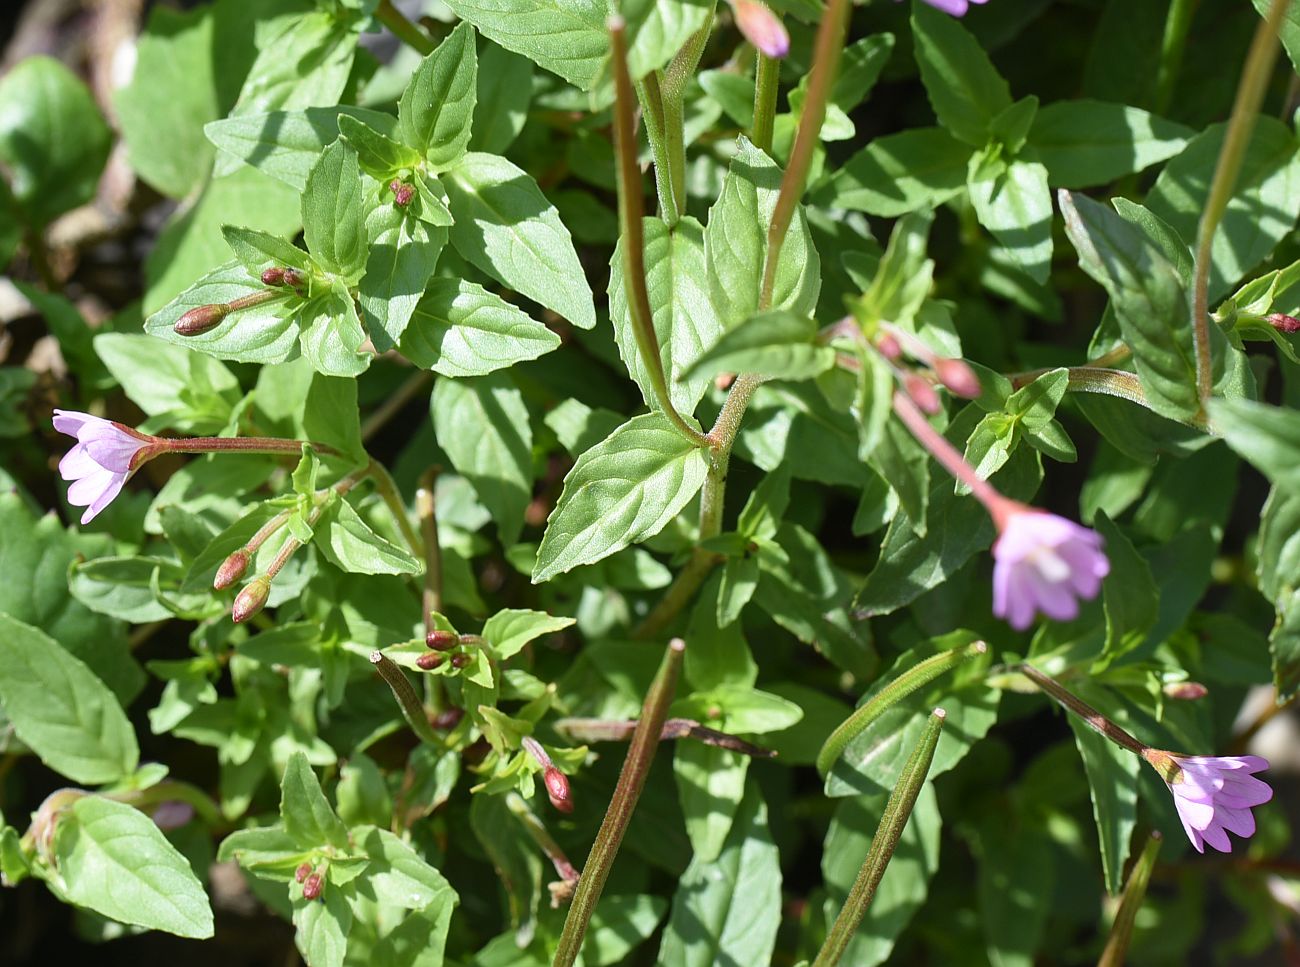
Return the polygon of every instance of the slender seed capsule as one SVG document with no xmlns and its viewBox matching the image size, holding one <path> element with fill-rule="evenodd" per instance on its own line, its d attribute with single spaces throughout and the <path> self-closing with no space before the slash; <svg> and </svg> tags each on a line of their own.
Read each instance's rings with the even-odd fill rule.
<svg viewBox="0 0 1300 967">
<path fill-rule="evenodd" d="M 245 549 L 241 548 L 227 557 L 220 567 L 214 579 L 213 586 L 215 590 L 223 590 L 239 580 L 244 574 L 251 560 L 251 554 Z"/>
<path fill-rule="evenodd" d="M 444 651 L 456 646 L 459 642 L 459 636 L 454 632 L 441 629 L 434 629 L 427 632 L 426 637 L 426 646 L 432 649 Z"/>
<path fill-rule="evenodd" d="M 440 666 L 444 660 L 444 656 L 435 650 L 421 655 L 416 658 L 415 663 L 421 670 L 433 670 Z"/>
<path fill-rule="evenodd" d="M 251 582 L 240 591 L 233 604 L 231 613 L 232 619 L 235 623 L 241 623 L 251 618 L 260 612 L 265 605 L 269 596 L 270 580 L 264 576 Z"/>
<path fill-rule="evenodd" d="M 211 330 L 221 323 L 231 310 L 228 304 L 210 304 L 193 308 L 184 313 L 177 321 L 173 328 L 176 333 L 185 336 L 196 336 Z"/>
</svg>

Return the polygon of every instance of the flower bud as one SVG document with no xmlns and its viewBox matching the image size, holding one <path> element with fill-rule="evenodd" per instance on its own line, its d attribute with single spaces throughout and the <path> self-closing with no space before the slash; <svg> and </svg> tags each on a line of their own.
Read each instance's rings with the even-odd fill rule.
<svg viewBox="0 0 1300 967">
<path fill-rule="evenodd" d="M 1289 334 L 1300 331 L 1300 320 L 1292 316 L 1280 313 L 1274 313 L 1266 317 L 1270 325 L 1280 332 Z"/>
<path fill-rule="evenodd" d="M 456 646 L 459 642 L 459 636 L 455 632 L 439 629 L 427 631 L 426 638 L 426 645 L 431 649 L 444 651 Z"/>
<path fill-rule="evenodd" d="M 298 883 L 302 883 L 312 871 L 310 863 L 304 862 L 297 867 L 295 871 L 295 877 Z"/>
<path fill-rule="evenodd" d="M 928 414 L 934 414 L 940 412 L 941 404 L 939 398 L 932 385 L 923 377 L 915 373 L 908 373 L 904 379 L 904 387 L 907 393 L 920 409 Z"/>
<path fill-rule="evenodd" d="M 942 358 L 935 361 L 934 370 L 941 383 L 956 396 L 968 399 L 977 399 L 982 392 L 979 380 L 972 368 L 961 359 Z"/>
<path fill-rule="evenodd" d="M 285 268 L 282 277 L 282 284 L 287 287 L 299 290 L 305 285 L 307 280 L 305 275 L 301 271 L 291 268 Z"/>
<path fill-rule="evenodd" d="M 874 344 L 878 352 L 888 360 L 895 361 L 902 356 L 902 347 L 898 340 L 891 332 L 881 332 Z"/>
<path fill-rule="evenodd" d="M 789 52 L 789 36 L 780 19 L 772 10 L 759 0 L 732 0 L 737 26 L 748 41 L 765 56 L 772 58 L 782 58 Z"/>
<path fill-rule="evenodd" d="M 415 188 L 411 185 L 403 182 L 398 179 L 394 179 L 388 186 L 394 195 L 394 204 L 403 208 L 409 205 L 415 193 Z"/>
<path fill-rule="evenodd" d="M 573 812 L 574 806 L 570 794 L 569 784 L 566 776 L 552 765 L 545 770 L 543 777 L 548 796 L 553 807 L 563 813 L 568 814 Z"/>
<path fill-rule="evenodd" d="M 320 897 L 323 887 L 323 881 L 321 876 L 315 872 L 307 876 L 303 884 L 303 898 L 310 901 Z"/>
<path fill-rule="evenodd" d="M 241 548 L 228 556 L 219 568 L 213 582 L 213 590 L 223 590 L 239 580 L 244 574 L 251 560 L 251 553 L 246 549 Z"/>
<path fill-rule="evenodd" d="M 1209 690 L 1204 684 L 1193 681 L 1187 681 L 1166 684 L 1162 689 L 1165 696 L 1173 700 L 1194 701 L 1203 698 L 1207 695 Z"/>
<path fill-rule="evenodd" d="M 228 304 L 210 304 L 193 308 L 184 313 L 177 321 L 173 328 L 176 333 L 185 336 L 197 336 L 214 328 L 222 322 L 230 310 Z"/>
<path fill-rule="evenodd" d="M 430 651 L 417 657 L 415 663 L 421 670 L 432 670 L 440 666 L 444 660 L 444 656 L 438 652 L 434 651 Z"/>
<path fill-rule="evenodd" d="M 261 274 L 261 280 L 264 285 L 271 286 L 279 286 L 284 284 L 285 269 L 281 267 L 272 267 L 264 270 Z"/>
<path fill-rule="evenodd" d="M 232 620 L 236 623 L 241 623 L 251 618 L 260 612 L 265 605 L 269 596 L 270 580 L 264 576 L 251 582 L 240 591 L 235 600 L 231 612 Z"/>
<path fill-rule="evenodd" d="M 432 727 L 437 730 L 446 731 L 455 728 L 464 717 L 464 711 L 456 707 L 451 707 L 437 713 L 434 717 L 431 723 Z"/>
<path fill-rule="evenodd" d="M 187 824 L 193 819 L 195 812 L 194 808 L 190 803 L 177 800 L 168 800 L 159 804 L 152 812 L 152 819 L 160 830 L 170 830 L 177 829 Z"/>
<path fill-rule="evenodd" d="M 457 669 L 462 669 L 468 665 L 472 660 L 470 654 L 463 652 L 459 652 L 451 656 L 450 662 L 453 667 Z"/>
</svg>

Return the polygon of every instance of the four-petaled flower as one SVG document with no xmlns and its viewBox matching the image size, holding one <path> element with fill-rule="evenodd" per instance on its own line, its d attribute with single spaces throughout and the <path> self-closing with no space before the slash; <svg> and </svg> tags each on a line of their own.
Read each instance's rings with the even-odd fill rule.
<svg viewBox="0 0 1300 967">
<path fill-rule="evenodd" d="M 1030 626 L 1037 610 L 1056 620 L 1071 620 L 1078 616 L 1078 598 L 1095 598 L 1109 569 L 1109 562 L 1102 549 L 1102 538 L 1097 533 L 1058 516 L 1004 498 L 992 511 L 1000 534 L 992 549 L 995 562 L 993 579 L 994 589 L 993 612 L 1021 631 Z"/>
<path fill-rule="evenodd" d="M 132 474 L 159 449 L 159 440 L 118 423 L 83 413 L 55 409 L 53 422 L 56 430 L 76 438 L 78 442 L 60 461 L 59 470 L 63 479 L 72 483 L 68 491 L 69 504 L 87 507 L 81 519 L 82 524 L 88 523 L 116 497 Z"/>
<path fill-rule="evenodd" d="M 1232 832 L 1244 838 L 1254 835 L 1256 827 L 1251 809 L 1269 801 L 1274 793 L 1268 784 L 1252 775 L 1270 767 L 1268 761 L 1258 756 L 1215 757 L 1211 756 L 1186 756 L 1150 749 L 1142 754 L 1159 772 L 1173 794 L 1179 817 L 1193 846 L 1202 854 L 1206 843 L 1221 852 L 1231 852 L 1231 845 L 1227 832 Z"/>
</svg>

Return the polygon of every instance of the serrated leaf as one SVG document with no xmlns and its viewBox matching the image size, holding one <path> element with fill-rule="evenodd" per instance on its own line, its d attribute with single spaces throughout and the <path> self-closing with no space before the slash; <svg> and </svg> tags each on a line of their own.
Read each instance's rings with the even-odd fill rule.
<svg viewBox="0 0 1300 967">
<path fill-rule="evenodd" d="M 87 666 L 38 629 L 0 613 L 0 702 L 16 735 L 52 769 L 81 784 L 110 783 L 134 772 L 140 754 L 131 724 L 113 694 Z"/>
<path fill-rule="evenodd" d="M 745 791 L 749 759 L 737 753 L 700 743 L 684 743 L 674 750 L 673 770 L 687 833 L 694 851 L 693 862 L 703 864 L 717 859 L 722 850 Z"/>
<path fill-rule="evenodd" d="M 282 15 L 263 24 L 257 36 L 258 54 L 245 79 L 231 116 L 256 114 L 279 109 L 306 108 L 335 103 L 341 99 L 352 68 L 357 45 L 359 21 L 348 22 L 323 9 L 300 14 Z"/>
<path fill-rule="evenodd" d="M 912 21 L 916 57 L 930 102 L 943 128 L 959 139 L 977 148 L 983 148 L 990 137 L 992 121 L 1012 104 L 1008 85 L 995 69 L 983 48 L 958 20 L 924 3 L 913 4 Z"/>
<path fill-rule="evenodd" d="M 1090 785 L 1094 817 L 1098 831 L 1106 891 L 1116 896 L 1122 888 L 1124 867 L 1137 814 L 1137 789 L 1141 760 L 1131 752 L 1119 747 L 1074 716 L 1067 715 Z M 1096 706 L 1094 689 L 1087 689 L 1082 697 Z M 1071 688 L 1078 693 L 1079 682 Z"/>
<path fill-rule="evenodd" d="M 287 835 L 303 850 L 331 846 L 341 849 L 348 847 L 348 831 L 329 804 L 305 754 L 297 750 L 290 756 L 281 781 L 280 815 Z"/>
<path fill-rule="evenodd" d="M 127 396 L 150 417 L 169 417 L 161 426 L 173 426 L 192 433 L 217 433 L 228 424 L 232 410 L 242 394 L 238 380 L 223 364 L 204 355 L 172 345 L 162 344 L 144 334 L 100 333 L 93 338 L 93 349 L 121 385 Z"/>
<path fill-rule="evenodd" d="M 703 453 L 674 429 L 661 414 L 653 413 L 634 417 L 580 457 L 566 477 L 564 490 L 548 520 L 532 577 L 537 584 L 580 565 L 593 563 L 631 544 L 654 536 L 679 514 L 703 484 L 707 466 Z"/>
<path fill-rule="evenodd" d="M 344 377 L 356 376 L 367 369 L 372 359 L 370 354 L 362 351 L 365 335 L 352 297 L 345 284 L 337 279 L 332 287 L 302 305 L 298 312 L 299 342 L 302 355 L 317 372 L 327 376 Z"/>
<path fill-rule="evenodd" d="M 1192 130 L 1133 106 L 1088 99 L 1055 102 L 1038 109 L 1027 140 L 1047 170 L 1050 183 L 1055 187 L 1074 189 L 1107 184 L 1125 175 L 1137 172 L 1180 153 L 1194 134 Z"/>
<path fill-rule="evenodd" d="M 463 280 L 438 278 L 431 281 L 414 310 L 399 343 L 400 352 L 415 364 L 446 377 L 481 376 L 543 355 L 559 347 L 560 338 L 519 309 L 475 283 Z"/>
<path fill-rule="evenodd" d="M 378 351 L 391 350 L 402 337 L 433 273 L 447 238 L 447 229 L 432 226 L 393 205 L 385 205 L 371 213 L 367 230 L 370 240 L 365 272 L 359 285 L 358 298 L 365 327 Z"/>
<path fill-rule="evenodd" d="M 421 152 L 436 172 L 451 167 L 465 154 L 470 140 L 477 90 L 477 61 L 474 30 L 468 22 L 461 22 L 423 61 L 412 77 L 400 100 L 398 110 L 398 128 L 402 142 Z"/>
<path fill-rule="evenodd" d="M 748 373 L 786 380 L 810 379 L 832 368 L 835 363 L 835 349 L 817 343 L 818 326 L 813 319 L 784 310 L 771 310 L 755 315 L 725 331 L 695 359 L 682 375 L 686 378 L 712 377 L 718 373 Z"/>
<path fill-rule="evenodd" d="M 351 281 L 359 277 L 366 264 L 366 239 L 362 206 L 362 185 L 356 152 L 340 139 L 326 148 L 308 175 L 302 199 L 302 219 L 307 249 L 323 269 Z"/>
<path fill-rule="evenodd" d="M 1048 279 L 1053 247 L 1051 225 L 1053 215 L 1047 168 L 1026 156 L 1013 161 L 1000 173 L 994 177 L 976 181 L 970 185 L 971 200 L 980 223 L 991 232 L 1004 248 L 1013 262 L 1037 282 L 1042 283 Z"/>
<path fill-rule="evenodd" d="M 451 242 L 463 257 L 493 278 L 561 315 L 580 328 L 589 329 L 595 327 L 595 312 L 590 288 L 570 236 L 554 207 L 542 194 L 532 177 L 502 157 L 469 151 L 443 178 L 455 223 L 450 230 Z"/>
<path fill-rule="evenodd" d="M 214 931 L 212 910 L 203 888 L 187 860 L 165 837 L 150 817 L 128 805 L 95 795 L 77 799 L 55 827 L 54 852 L 61 893 L 70 901 L 116 921 L 197 939 L 212 938 Z"/>
<path fill-rule="evenodd" d="M 361 169 L 384 184 L 400 170 L 413 168 L 421 161 L 421 154 L 413 148 L 381 133 L 354 116 L 340 113 L 337 119 L 339 136 L 356 152 Z"/>
<path fill-rule="evenodd" d="M 407 550 L 391 543 L 373 531 L 345 500 L 338 500 L 322 516 L 315 529 L 314 538 L 317 545 L 331 563 L 349 573 L 378 574 L 419 574 L 423 569 L 422 562 Z"/>
<path fill-rule="evenodd" d="M 813 193 L 817 202 L 884 217 L 894 217 L 925 208 L 934 208 L 961 192 L 965 186 L 971 150 L 941 127 L 912 129 L 878 138 L 851 157 L 835 171 L 826 185 Z"/>
<path fill-rule="evenodd" d="M 498 657 L 503 660 L 517 654 L 525 645 L 539 637 L 559 631 L 575 624 L 575 619 L 561 616 L 554 616 L 541 612 L 518 609 L 507 609 L 494 614 L 484 625 L 482 635 L 493 647 Z"/>
</svg>

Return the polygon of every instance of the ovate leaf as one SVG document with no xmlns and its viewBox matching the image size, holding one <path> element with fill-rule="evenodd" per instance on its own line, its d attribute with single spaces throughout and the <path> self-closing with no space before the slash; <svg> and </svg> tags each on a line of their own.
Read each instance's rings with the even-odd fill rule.
<svg viewBox="0 0 1300 967">
<path fill-rule="evenodd" d="M 402 141 L 423 153 L 434 171 L 440 171 L 453 165 L 465 154 L 470 140 L 476 96 L 477 66 L 474 29 L 468 22 L 461 22 L 422 63 L 416 71 L 401 98 L 398 109 L 398 129 Z"/>
</svg>

